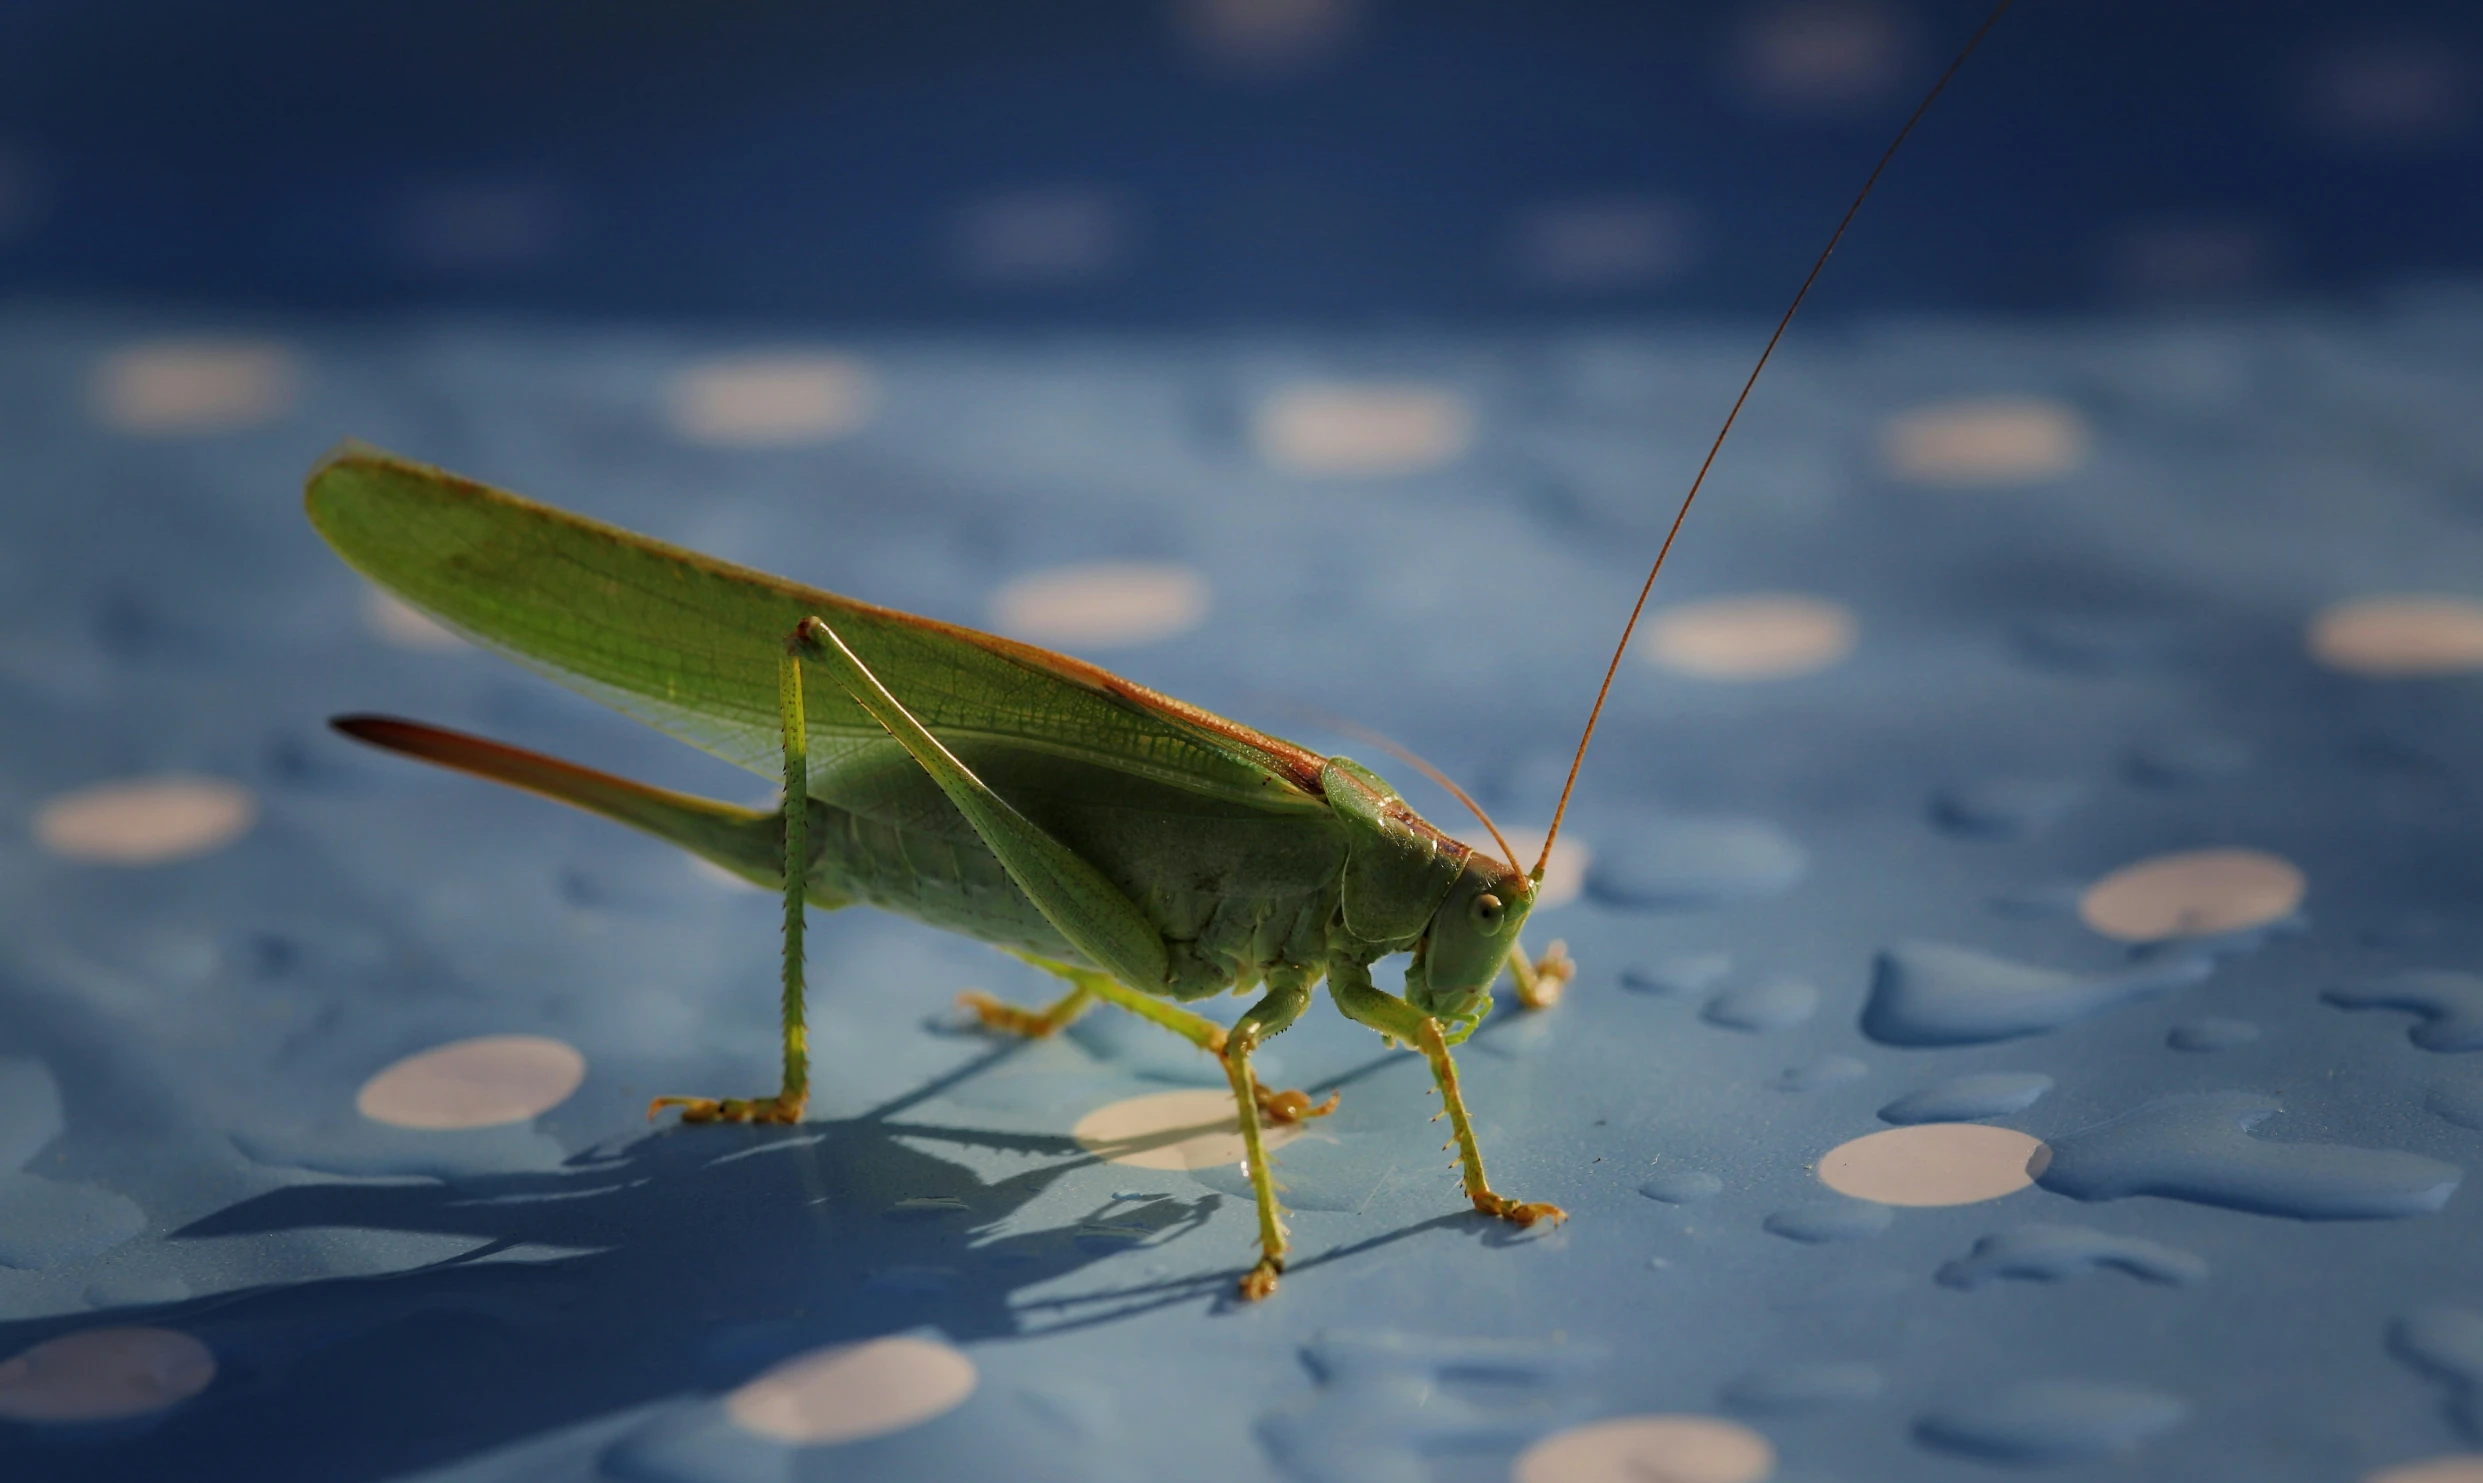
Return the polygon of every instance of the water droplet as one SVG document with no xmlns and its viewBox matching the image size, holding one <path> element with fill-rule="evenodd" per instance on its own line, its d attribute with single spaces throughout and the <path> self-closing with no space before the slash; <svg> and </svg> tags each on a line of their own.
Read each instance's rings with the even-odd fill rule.
<svg viewBox="0 0 2483 1483">
<path fill-rule="evenodd" d="M 1678 1205 L 1700 1204 L 1709 1200 L 1722 1191 L 1722 1181 L 1715 1175 L 1696 1169 L 1676 1168 L 1660 1171 L 1637 1186 L 1639 1194 L 1661 1202 Z"/>
<path fill-rule="evenodd" d="M 1725 818 L 1696 819 L 1684 818 L 1645 822 L 1610 840 L 1586 874 L 1585 889 L 1598 902 L 1615 908 L 1653 911 L 1702 909 L 1769 898 L 1792 888 L 1807 871 L 1808 855 L 1798 843 L 1773 825 L 1757 820 Z"/>
<path fill-rule="evenodd" d="M 2348 1010 L 2383 1009 L 2411 1012 L 2422 1021 L 2409 1029 L 2408 1037 L 2415 1046 L 2434 1052 L 2464 1052 L 2483 1049 L 2483 977 L 2465 973 L 2441 971 L 2417 971 L 2325 990 L 2322 1001 Z"/>
<path fill-rule="evenodd" d="M 2047 1463 L 2092 1460 L 2124 1455 L 2183 1423 L 2191 1408 L 2176 1396 L 2136 1386 L 2075 1381 L 2040 1381 L 2017 1385 L 1976 1403 L 1938 1410 L 1917 1422 L 1916 1436 L 1935 1447 L 2003 1463 Z"/>
<path fill-rule="evenodd" d="M 1934 793 L 1929 812 L 1935 825 L 1955 836 L 1989 839 L 2018 839 L 2040 834 L 2083 800 L 2090 790 L 2075 780 L 2019 777 L 1995 777 L 1953 784 Z"/>
<path fill-rule="evenodd" d="M 2233 1018 L 2210 1017 L 2176 1024 L 2167 1033 L 2166 1042 L 2169 1048 L 2188 1053 L 2214 1053 L 2238 1048 L 2255 1042 L 2260 1037 L 2260 1028 L 2252 1022 Z"/>
<path fill-rule="evenodd" d="M 1832 1089 L 1862 1078 L 1868 1074 L 1868 1067 L 1856 1057 L 1830 1054 L 1783 1070 L 1770 1084 L 1774 1089 L 1791 1092 L 1808 1093 Z"/>
<path fill-rule="evenodd" d="M 1732 970 L 1731 956 L 1721 951 L 1670 956 L 1642 965 L 1633 964 L 1623 968 L 1619 977 L 1623 987 L 1637 992 L 1665 995 L 1688 995 L 1701 993 L 1717 984 Z"/>
<path fill-rule="evenodd" d="M 1715 996 L 1701 1011 L 1701 1018 L 1711 1024 L 1754 1033 L 1790 1029 L 1807 1021 L 1816 1012 L 1821 997 L 1817 988 L 1806 981 L 1790 978 L 1775 978 L 1737 987 Z"/>
<path fill-rule="evenodd" d="M 1810 1245 L 1866 1239 L 1884 1232 L 1893 1221 L 1893 1212 L 1887 1204 L 1855 1199 L 1813 1201 L 1769 1214 L 1762 1227 L 1773 1234 Z"/>
<path fill-rule="evenodd" d="M 2182 1287 L 2205 1279 L 2208 1264 L 2194 1255 L 2151 1241 L 2072 1225 L 2030 1224 L 1981 1237 L 1968 1255 L 1943 1264 L 1935 1276 L 1940 1285 L 1970 1291 L 2004 1279 L 2057 1283 L 2106 1267 L 2118 1269 L 2144 1281 Z"/>
<path fill-rule="evenodd" d="M 2038 1180 L 2046 1189 L 2088 1202 L 2151 1195 L 2299 1219 L 2387 1219 L 2427 1213 L 2443 1207 L 2463 1175 L 2455 1166 L 2410 1153 L 2326 1144 L 2269 1142 L 2249 1136 L 2251 1128 L 2282 1110 L 2278 1099 L 2254 1093 L 2220 1092 L 2163 1098 L 2098 1125 L 2055 1139 Z"/>
<path fill-rule="evenodd" d="M 1794 1362 L 1766 1366 L 1743 1374 L 1724 1386 L 1719 1396 L 1728 1407 L 1745 1412 L 1765 1414 L 1791 1414 L 1865 1402 L 1876 1398 L 1884 1388 L 1883 1376 L 1871 1365 L 1854 1362 Z"/>
<path fill-rule="evenodd" d="M 1942 1122 L 1962 1122 L 2002 1116 L 2025 1110 L 2054 1087 L 2052 1077 L 2038 1073 L 1993 1072 L 1964 1075 L 1914 1092 L 1882 1106 L 1877 1115 L 1885 1122 L 1903 1125 Z"/>
<path fill-rule="evenodd" d="M 1874 1041 L 1901 1046 L 1934 1046 L 1984 1043 L 2040 1033 L 2202 979 L 2213 970 L 2205 957 L 2171 957 L 2112 975 L 2084 976 L 2021 964 L 1961 946 L 1935 942 L 1909 942 L 1884 950 L 1876 960 L 1870 996 L 1862 1015 L 1861 1027 Z"/>
</svg>

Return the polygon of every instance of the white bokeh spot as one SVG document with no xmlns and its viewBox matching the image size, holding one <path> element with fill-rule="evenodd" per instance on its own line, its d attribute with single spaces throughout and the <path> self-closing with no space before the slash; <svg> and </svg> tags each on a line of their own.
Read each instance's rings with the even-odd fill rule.
<svg viewBox="0 0 2483 1483">
<path fill-rule="evenodd" d="M 1820 1159 L 1816 1172 L 1821 1183 L 1849 1197 L 1889 1205 L 1923 1207 L 1968 1204 L 1997 1199 L 2029 1186 L 2040 1167 L 2035 1161 L 2048 1151 L 2040 1139 L 2016 1130 L 1975 1123 L 1930 1123 L 1879 1131 L 1841 1144 Z"/>
<path fill-rule="evenodd" d="M 74 1423 L 119 1420 L 161 1411 L 206 1390 L 218 1370 L 213 1353 L 198 1339 L 175 1330 L 147 1327 L 113 1327 L 70 1333 L 36 1345 L 0 1363 L 0 1418 L 16 1421 Z"/>
<path fill-rule="evenodd" d="M 422 652 L 454 652 L 472 647 L 467 640 L 445 625 L 384 590 L 374 587 L 366 591 L 361 612 L 365 626 L 372 634 L 392 646 Z"/>
<path fill-rule="evenodd" d="M 59 856 L 84 862 L 136 866 L 155 865 L 210 852 L 234 842 L 249 830 L 257 818 L 256 796 L 240 783 L 210 777 L 162 776 L 97 784 L 46 800 L 35 816 L 35 834 L 45 849 Z"/>
<path fill-rule="evenodd" d="M 1009 581 L 994 594 L 989 607 L 993 624 L 1001 632 L 1038 643 L 1083 648 L 1132 646 L 1166 639 L 1191 630 L 1204 620 L 1210 607 L 1210 586 L 1205 576 L 1191 567 L 1168 563 L 1117 562 L 1085 564 L 1032 573 Z"/>
<path fill-rule="evenodd" d="M 1625 1416 L 1571 1428 L 1541 1439 L 1521 1453 L 1511 1468 L 1512 1483 L 1759 1483 L 1773 1473 L 1776 1453 L 1767 1439 L 1749 1427 L 1717 1417 L 1683 1414 Z"/>
<path fill-rule="evenodd" d="M 96 368 L 90 387 L 93 409 L 103 423 L 125 433 L 149 436 L 213 433 L 257 427 L 283 416 L 294 403 L 300 378 L 295 356 L 280 344 L 245 340 L 162 341 L 129 347 L 107 356 Z"/>
<path fill-rule="evenodd" d="M 2300 905 L 2306 890 L 2305 876 L 2292 862 L 2265 852 L 2243 849 L 2206 849 L 2152 857 L 2115 870 L 2089 887 L 2078 902 L 2081 919 L 2094 931 L 2123 941 L 2146 942 L 2247 930 L 2286 918 Z"/>
<path fill-rule="evenodd" d="M 1194 1170 L 1242 1163 L 1246 1154 L 1233 1097 L 1229 1091 L 1198 1089 L 1147 1094 L 1110 1103 L 1085 1114 L 1072 1129 L 1073 1136 L 1089 1153 L 1113 1163 L 1156 1170 Z M 1262 1122 L 1262 1145 L 1272 1152 L 1300 1135 L 1298 1124 Z"/>
<path fill-rule="evenodd" d="M 1648 662 L 1668 671 L 1711 680 L 1754 681 L 1797 677 L 1831 667 L 1849 655 L 1857 641 L 1858 625 L 1850 611 L 1835 603 L 1796 594 L 1758 594 L 1688 603 L 1659 610 L 1649 617 L 1635 646 Z"/>
<path fill-rule="evenodd" d="M 896 1336 L 821 1349 L 786 1360 L 732 1391 L 724 1400 L 728 1417 L 741 1429 L 790 1446 L 816 1446 L 847 1442 L 907 1429 L 954 1409 L 971 1395 L 979 1378 L 971 1358 L 952 1346 L 923 1338 Z"/>
<path fill-rule="evenodd" d="M 2085 417 L 2074 407 L 2052 399 L 2015 397 L 1962 400 L 1928 405 L 1899 414 L 1888 422 L 1882 441 L 1883 462 L 1891 474 L 1905 480 L 1934 486 L 1979 487 L 2025 484 L 2057 478 L 2080 467 L 2088 456 L 2092 439 Z"/>
<path fill-rule="evenodd" d="M 715 358 L 685 366 L 670 379 L 665 398 L 667 418 L 675 432 L 688 441 L 724 447 L 771 447 L 825 442 L 857 432 L 869 423 L 880 405 L 878 383 L 867 365 L 849 357 L 831 354 L 781 353 Z"/>
<path fill-rule="evenodd" d="M 401 1059 L 365 1082 L 356 1098 L 357 1110 L 367 1119 L 395 1126 L 423 1130 L 463 1130 L 527 1121 L 564 1102 L 583 1081 L 587 1065 L 581 1053 L 562 1041 L 534 1035 L 495 1035 L 455 1042 Z"/>
<path fill-rule="evenodd" d="M 1278 390 L 1258 405 L 1253 424 L 1253 439 L 1262 458 L 1275 469 L 1295 475 L 1322 477 L 1379 477 L 1409 474 L 1449 464 L 1467 453 L 1474 439 L 1474 413 L 1467 398 L 1449 389 L 1409 384 L 1307 383 Z"/>
<path fill-rule="evenodd" d="M 2312 658 L 2325 666 L 2350 673 L 2382 677 L 2413 677 L 2483 671 L 2483 601 L 2460 596 L 2412 594 L 2368 597 L 2330 606 L 2315 616 L 2305 639 Z"/>
</svg>

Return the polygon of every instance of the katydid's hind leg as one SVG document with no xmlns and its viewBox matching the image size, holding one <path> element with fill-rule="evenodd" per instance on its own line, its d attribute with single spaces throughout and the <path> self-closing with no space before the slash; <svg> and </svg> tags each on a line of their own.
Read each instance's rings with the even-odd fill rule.
<svg viewBox="0 0 2483 1483">
<path fill-rule="evenodd" d="M 980 990 L 967 989 L 958 995 L 955 1003 L 975 1016 L 980 1028 L 998 1034 L 1034 1039 L 1046 1038 L 1065 1028 L 1094 1003 L 1096 996 L 1093 990 L 1081 984 L 1039 1012 L 1014 1006 Z"/>
<path fill-rule="evenodd" d="M 810 860 L 806 725 L 797 631 L 780 658 L 780 724 L 784 756 L 783 859 L 783 943 L 781 989 L 783 1076 L 778 1095 L 744 1100 L 670 1096 L 653 1099 L 648 1110 L 650 1120 L 667 1107 L 680 1108 L 683 1123 L 732 1122 L 788 1124 L 800 1122 L 807 1103 L 808 1073 L 805 1014 L 804 945 L 806 890 Z"/>
</svg>

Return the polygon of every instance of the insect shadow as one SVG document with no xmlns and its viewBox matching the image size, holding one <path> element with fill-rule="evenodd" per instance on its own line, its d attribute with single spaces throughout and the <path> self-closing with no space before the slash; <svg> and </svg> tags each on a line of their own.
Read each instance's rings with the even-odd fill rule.
<svg viewBox="0 0 2483 1483">
<path fill-rule="evenodd" d="M 305 1236 L 342 1229 L 470 1238 L 481 1244 L 453 1258 L 398 1273 L 268 1284 L 193 1300 L 0 1324 L 0 1355 L 78 1330 L 134 1323 L 174 1328 L 204 1341 L 219 1363 L 212 1389 L 172 1412 L 137 1424 L 41 1428 L 10 1447 L 12 1479 L 190 1477 L 200 1457 L 248 1458 L 253 1479 L 377 1480 L 455 1461 L 660 1402 L 723 1393 L 794 1353 L 928 1327 L 958 1341 L 1035 1337 L 1179 1304 L 1227 1309 L 1238 1261 L 1073 1296 L 1024 1296 L 1132 1248 L 1165 1248 L 1203 1228 L 1228 1197 L 1111 1199 L 1058 1225 L 1016 1230 L 1010 1220 L 1065 1175 L 1099 1162 L 1071 1137 L 909 1122 L 906 1110 L 1022 1051 L 1008 1045 L 861 1115 L 788 1127 L 670 1129 L 550 1170 L 466 1176 L 436 1183 L 307 1183 L 257 1195 L 174 1232 L 174 1239 Z M 1481 1225 L 1480 1217 L 1448 1216 L 1381 1233 L 1301 1263 L 1306 1269 L 1440 1227 Z M 1028 1167 L 990 1180 L 928 1150 L 943 1145 L 1022 1155 Z M 1399 1058 L 1389 1055 L 1330 1079 L 1319 1090 L 1357 1081 Z"/>
</svg>

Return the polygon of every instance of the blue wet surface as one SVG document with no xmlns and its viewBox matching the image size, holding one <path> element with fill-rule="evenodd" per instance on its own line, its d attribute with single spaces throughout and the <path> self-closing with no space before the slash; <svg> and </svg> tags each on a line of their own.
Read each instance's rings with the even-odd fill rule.
<svg viewBox="0 0 2483 1483">
<path fill-rule="evenodd" d="M 1271 1048 L 1286 1081 L 1344 1092 L 1340 1112 L 1280 1155 L 1299 1255 L 1273 1302 L 1230 1304 L 1252 1227 L 1235 1171 L 1148 1171 L 1085 1161 L 1068 1129 L 1105 1101 L 1213 1081 L 1179 1048 L 1102 1020 L 1049 1044 L 999 1048 L 950 1028 L 945 1006 L 967 984 L 1032 1002 L 1044 982 L 980 947 L 859 911 L 814 919 L 816 1100 L 802 1128 L 650 1130 L 648 1095 L 759 1088 L 773 1071 L 774 903 L 595 820 L 353 748 L 322 727 L 341 710 L 408 713 L 735 800 L 767 788 L 484 655 L 392 649 L 363 625 L 361 587 L 302 523 L 298 483 L 321 448 L 349 433 L 700 549 L 905 609 L 978 625 L 1003 581 L 1062 562 L 1188 562 L 1213 585 L 1206 627 L 1096 659 L 1185 698 L 1339 750 L 1285 707 L 1341 711 L 1423 749 L 1515 823 L 1542 822 L 1617 619 L 1747 342 L 1747 327 L 1465 336 L 842 340 L 882 385 L 879 419 L 842 442 L 765 452 L 696 448 L 663 430 L 665 378 L 695 358 L 750 348 L 718 332 L 270 321 L 219 325 L 292 345 L 302 389 L 290 413 L 255 431 L 139 439 L 99 424 L 84 391 L 101 356 L 188 327 L 141 313 L 14 310 L 0 320 L 0 706 L 0 1258 L 0 1356 L 101 1324 L 178 1328 L 214 1351 L 216 1383 L 143 1425 L 0 1424 L 0 1470 L 13 1479 L 1403 1479 L 1484 1480 L 1554 1428 L 1633 1412 L 1729 1412 L 1769 1436 L 1792 1483 L 1978 1479 L 2040 1463 L 2058 1478 L 2329 1480 L 2476 1444 L 2483 1225 L 2466 1178 L 2483 1154 L 2483 1076 L 2465 1050 L 2482 941 L 2483 678 L 2352 679 L 2304 657 L 2302 625 L 2327 602 L 2382 591 L 2483 594 L 2483 297 L 2440 289 L 2364 308 L 2029 324 L 1867 321 L 1796 338 L 1689 527 L 1661 599 L 1796 590 L 1855 612 L 1855 655 L 1815 676 L 1727 686 L 1626 664 L 1570 826 L 1597 858 L 1581 900 L 1542 914 L 1584 967 L 1557 1013 L 1495 1018 L 1462 1061 L 1495 1182 L 1574 1217 L 1522 1235 L 1463 1212 L 1419 1064 L 1321 1010 Z M 717 1397 L 791 1353 L 899 1332 L 961 1345 L 983 1382 L 959 1410 L 896 1435 L 795 1455 L 732 1430 Z M 1303 480 L 1264 468 L 1245 436 L 1251 407 L 1276 386 L 1365 377 L 1451 387 L 1476 408 L 1475 448 L 1444 468 L 1389 479 Z M 2281 854 L 2310 881 L 2297 929 L 2144 954 L 2081 925 L 2076 888 L 2148 855 L 2226 845 Z M 530 1125 L 426 1135 L 363 1122 L 355 1089 L 401 1055 L 496 1032 L 554 1035 L 585 1054 L 583 1089 Z M 2083 468 L 2026 488 L 1925 490 L 1875 472 L 1881 420 L 1922 402 L 1999 391 L 2060 399 L 2095 428 Z M 134 870 L 47 856 L 26 825 L 43 799 L 99 781 L 170 771 L 238 779 L 260 799 L 257 828 L 216 854 Z M 1919 1120 L 1990 1119 L 2053 1145 L 2038 1185 L 1979 1206 L 1894 1209 L 1835 1198 L 1810 1171 L 1838 1143 Z"/>
</svg>

